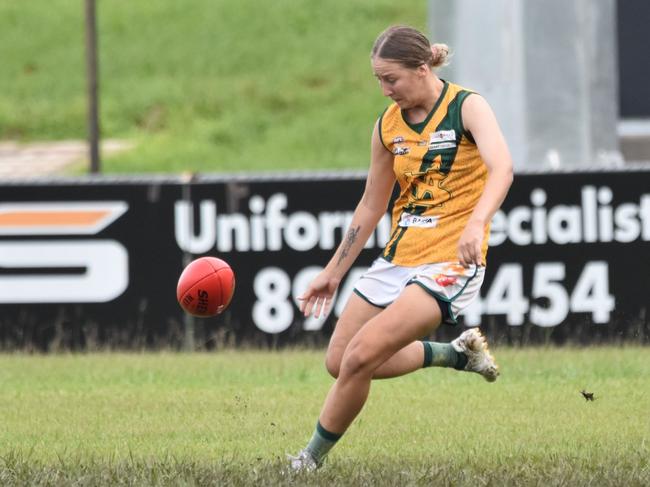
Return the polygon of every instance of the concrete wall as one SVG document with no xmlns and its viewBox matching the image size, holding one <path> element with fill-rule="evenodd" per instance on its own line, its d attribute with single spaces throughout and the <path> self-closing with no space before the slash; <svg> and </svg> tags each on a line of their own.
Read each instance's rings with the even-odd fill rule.
<svg viewBox="0 0 650 487">
<path fill-rule="evenodd" d="M 442 77 L 476 90 L 488 100 L 495 111 L 512 151 L 516 169 L 551 169 L 599 165 L 609 167 L 622 164 L 616 128 L 618 109 L 615 0 L 489 0 L 430 0 L 429 21 L 431 42 L 446 42 L 454 53 L 450 65 L 439 72 Z"/>
</svg>

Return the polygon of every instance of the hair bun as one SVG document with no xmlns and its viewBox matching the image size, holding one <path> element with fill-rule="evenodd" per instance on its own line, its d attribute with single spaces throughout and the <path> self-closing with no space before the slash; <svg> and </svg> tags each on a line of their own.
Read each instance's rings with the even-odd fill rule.
<svg viewBox="0 0 650 487">
<path fill-rule="evenodd" d="M 442 43 L 436 43 L 431 46 L 432 56 L 432 67 L 437 68 L 448 64 L 449 48 L 446 44 Z"/>
</svg>

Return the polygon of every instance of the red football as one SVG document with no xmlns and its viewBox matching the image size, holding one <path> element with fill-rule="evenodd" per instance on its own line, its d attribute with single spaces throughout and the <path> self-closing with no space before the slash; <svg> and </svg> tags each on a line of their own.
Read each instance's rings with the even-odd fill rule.
<svg viewBox="0 0 650 487">
<path fill-rule="evenodd" d="M 195 316 L 204 317 L 214 316 L 222 312 L 228 305 L 232 298 L 235 286 L 234 274 L 230 266 L 223 260 L 213 257 L 201 257 L 191 262 L 183 271 L 179 279 L 177 287 L 177 299 L 180 305 L 186 312 Z"/>
</svg>

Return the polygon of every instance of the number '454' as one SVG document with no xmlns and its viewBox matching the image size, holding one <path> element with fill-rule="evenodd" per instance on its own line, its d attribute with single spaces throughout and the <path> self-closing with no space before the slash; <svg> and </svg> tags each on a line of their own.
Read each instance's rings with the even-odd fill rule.
<svg viewBox="0 0 650 487">
<path fill-rule="evenodd" d="M 522 265 L 513 263 L 501 265 L 484 298 L 477 299 L 464 312 L 467 326 L 476 326 L 480 324 L 482 315 L 506 315 L 509 325 L 523 325 L 525 316 L 529 312 L 529 321 L 537 326 L 548 327 L 556 326 L 565 320 L 569 313 L 591 313 L 593 323 L 607 323 L 615 304 L 615 299 L 609 292 L 609 275 L 607 261 L 592 261 L 585 265 L 570 296 L 564 284 L 566 271 L 565 264 L 561 262 L 538 263 L 534 269 L 530 300 L 525 297 L 524 293 Z M 544 301 L 545 305 L 537 304 Z"/>
</svg>

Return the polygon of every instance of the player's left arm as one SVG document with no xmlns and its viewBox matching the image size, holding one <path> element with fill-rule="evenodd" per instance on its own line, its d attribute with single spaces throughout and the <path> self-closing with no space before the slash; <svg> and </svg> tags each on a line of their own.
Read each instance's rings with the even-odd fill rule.
<svg viewBox="0 0 650 487">
<path fill-rule="evenodd" d="M 464 127 L 472 134 L 482 159 L 487 166 L 488 176 L 483 192 L 471 216 L 459 241 L 458 250 L 459 262 L 466 267 L 471 264 L 484 265 L 481 251 L 485 229 L 505 198 L 513 179 L 512 159 L 504 137 L 492 109 L 484 98 L 477 94 L 471 94 L 464 102 L 462 106 L 462 118 Z"/>
</svg>

